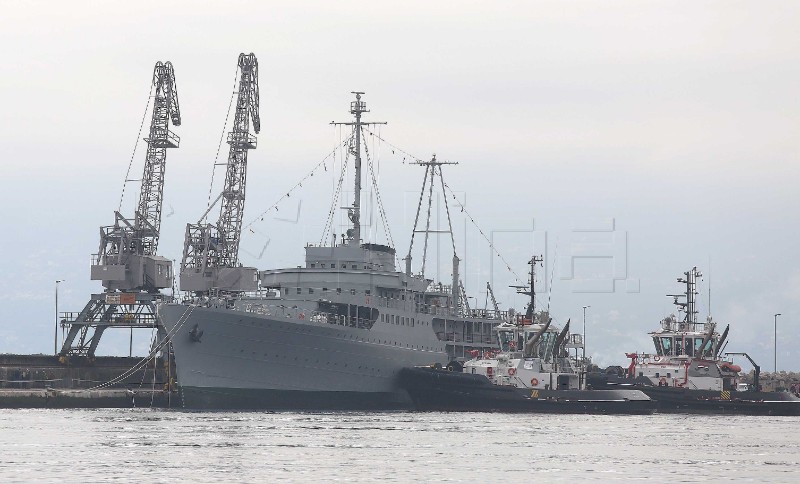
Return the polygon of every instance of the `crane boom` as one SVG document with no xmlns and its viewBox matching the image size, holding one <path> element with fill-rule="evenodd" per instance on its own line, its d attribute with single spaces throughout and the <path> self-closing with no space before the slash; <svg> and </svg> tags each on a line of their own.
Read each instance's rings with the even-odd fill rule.
<svg viewBox="0 0 800 484">
<path fill-rule="evenodd" d="M 155 92 L 149 135 L 146 139 L 148 145 L 146 159 L 141 183 L 140 196 L 134 226 L 140 237 L 140 255 L 155 255 L 158 247 L 163 201 L 163 190 L 167 148 L 177 147 L 180 139 L 169 130 L 170 118 L 174 126 L 180 126 L 181 119 L 173 65 L 169 62 L 163 63 L 157 62 L 153 75 L 153 84 Z"/>
<path fill-rule="evenodd" d="M 220 211 L 217 227 L 219 234 L 220 247 L 217 264 L 222 267 L 235 267 L 238 262 L 238 252 L 244 209 L 248 150 L 256 148 L 256 138 L 249 133 L 250 118 L 256 135 L 260 130 L 258 76 L 257 59 L 253 53 L 248 55 L 241 53 L 238 60 L 240 75 L 239 85 L 233 129 L 228 135 L 227 141 L 230 146 Z"/>
<path fill-rule="evenodd" d="M 236 106 L 232 131 L 228 133 L 227 140 L 230 147 L 223 190 L 217 200 L 221 200 L 220 214 L 216 225 L 200 223 L 187 224 L 180 277 L 180 290 L 205 293 L 211 290 L 227 292 L 240 292 L 257 288 L 256 269 L 247 267 L 239 267 L 238 256 L 245 198 L 248 150 L 257 148 L 257 138 L 249 133 L 251 120 L 255 134 L 260 132 L 258 70 L 256 55 L 241 53 L 238 60 L 239 79 Z"/>
</svg>

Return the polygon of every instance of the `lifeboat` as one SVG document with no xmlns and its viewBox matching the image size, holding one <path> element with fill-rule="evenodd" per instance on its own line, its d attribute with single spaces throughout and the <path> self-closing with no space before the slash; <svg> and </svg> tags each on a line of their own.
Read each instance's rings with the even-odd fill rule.
<svg viewBox="0 0 800 484">
<path fill-rule="evenodd" d="M 741 372 L 741 367 L 738 365 L 733 364 L 728 362 L 724 362 L 719 365 L 719 366 L 721 370 L 726 371 L 737 373 Z"/>
</svg>

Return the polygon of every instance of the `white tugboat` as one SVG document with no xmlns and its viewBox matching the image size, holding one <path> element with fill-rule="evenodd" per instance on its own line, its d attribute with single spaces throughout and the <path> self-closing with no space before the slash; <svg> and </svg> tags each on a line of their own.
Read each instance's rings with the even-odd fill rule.
<svg viewBox="0 0 800 484">
<path fill-rule="evenodd" d="M 495 352 L 479 354 L 464 364 L 463 371 L 451 364 L 447 370 L 428 367 L 406 368 L 401 373 L 401 382 L 409 392 L 419 410 L 491 410 L 548 413 L 653 413 L 655 403 L 641 391 L 628 389 L 590 390 L 586 389 L 584 361 L 578 358 L 577 350 L 583 346 L 582 335 L 569 333 L 569 320 L 562 329 L 555 326 L 547 311 L 535 312 L 534 268 L 541 259 L 535 257 L 530 262 L 532 267 L 530 286 L 520 291 L 531 298 L 524 316 L 519 315 L 495 327 L 499 347 Z M 574 356 L 569 353 L 572 348 L 576 350 Z"/>
<path fill-rule="evenodd" d="M 596 388 L 635 388 L 643 391 L 658 402 L 658 410 L 664 412 L 674 411 L 790 415 L 800 415 L 800 399 L 788 392 L 758 392 L 760 367 L 745 353 L 723 353 L 729 329 L 729 324 L 720 335 L 717 331 L 717 323 L 709 316 L 705 322 L 699 322 L 697 316 L 697 279 L 703 275 L 694 267 L 677 280 L 685 285 L 685 293 L 677 295 L 671 295 L 683 318 L 671 315 L 662 320 L 659 329 L 650 333 L 655 347 L 655 353 L 627 353 L 630 363 L 625 375 L 603 374 L 593 374 L 589 376 L 589 383 Z M 755 387 L 750 391 L 741 381 L 741 368 L 726 357 L 734 354 L 743 355 L 751 361 L 755 370 Z"/>
</svg>

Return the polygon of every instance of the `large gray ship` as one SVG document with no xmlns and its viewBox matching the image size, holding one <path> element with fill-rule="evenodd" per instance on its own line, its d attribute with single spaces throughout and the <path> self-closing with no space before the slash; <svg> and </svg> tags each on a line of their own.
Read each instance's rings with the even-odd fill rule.
<svg viewBox="0 0 800 484">
<path fill-rule="evenodd" d="M 172 343 L 182 404 L 187 408 L 346 409 L 390 409 L 411 407 L 412 401 L 398 383 L 398 374 L 403 367 L 435 364 L 458 365 L 458 358 L 495 348 L 494 326 L 514 316 L 504 311 L 470 309 L 459 278 L 459 259 L 454 252 L 451 284 L 437 283 L 423 275 L 429 234 L 434 232 L 430 226 L 430 195 L 437 175 L 444 190 L 440 160 L 417 162 L 426 168 L 413 234 L 423 234 L 422 261 L 419 272 L 412 271 L 411 254 L 413 239 L 401 270 L 394 246 L 363 241 L 361 218 L 362 160 L 365 131 L 372 124 L 361 119 L 367 108 L 360 92 L 349 105 L 353 120 L 342 124 L 353 130 L 346 147 L 355 172 L 353 203 L 345 208 L 351 225 L 341 237 L 331 236 L 331 243 L 305 247 L 305 265 L 292 268 L 263 270 L 241 266 L 237 258 L 244 203 L 247 151 L 256 147 L 256 139 L 249 131 L 250 119 L 257 134 L 259 125 L 256 56 L 240 56 L 241 74 L 233 130 L 228 137 L 230 149 L 218 223 L 188 224 L 180 277 L 180 289 L 189 295 L 182 302 L 163 302 L 157 305 L 157 315 Z M 420 220 L 426 202 L 428 222 Z"/>
</svg>

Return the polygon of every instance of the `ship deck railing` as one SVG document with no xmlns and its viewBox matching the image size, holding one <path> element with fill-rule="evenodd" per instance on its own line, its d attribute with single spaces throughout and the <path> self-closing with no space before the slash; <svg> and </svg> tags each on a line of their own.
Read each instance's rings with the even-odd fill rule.
<svg viewBox="0 0 800 484">
<path fill-rule="evenodd" d="M 366 329 L 370 329 L 376 321 L 368 318 L 363 318 L 321 311 L 309 310 L 302 308 L 283 305 L 271 305 L 256 303 L 247 303 L 242 306 L 240 310 L 246 312 L 270 316 L 274 316 L 316 323 L 336 325 L 355 328 Z"/>
<path fill-rule="evenodd" d="M 493 345 L 496 344 L 492 335 L 482 335 L 466 335 L 462 336 L 461 334 L 454 332 L 450 332 L 446 333 L 442 332 L 437 332 L 436 335 L 438 340 L 455 343 L 478 344 L 488 344 Z"/>
<path fill-rule="evenodd" d="M 484 309 L 475 309 L 457 308 L 419 303 L 409 300 L 396 299 L 383 297 L 376 298 L 377 307 L 382 307 L 407 311 L 413 311 L 420 314 L 427 314 L 435 316 L 443 316 L 448 318 L 489 320 L 501 322 L 509 320 L 511 316 L 508 311 L 499 311 Z"/>
</svg>

